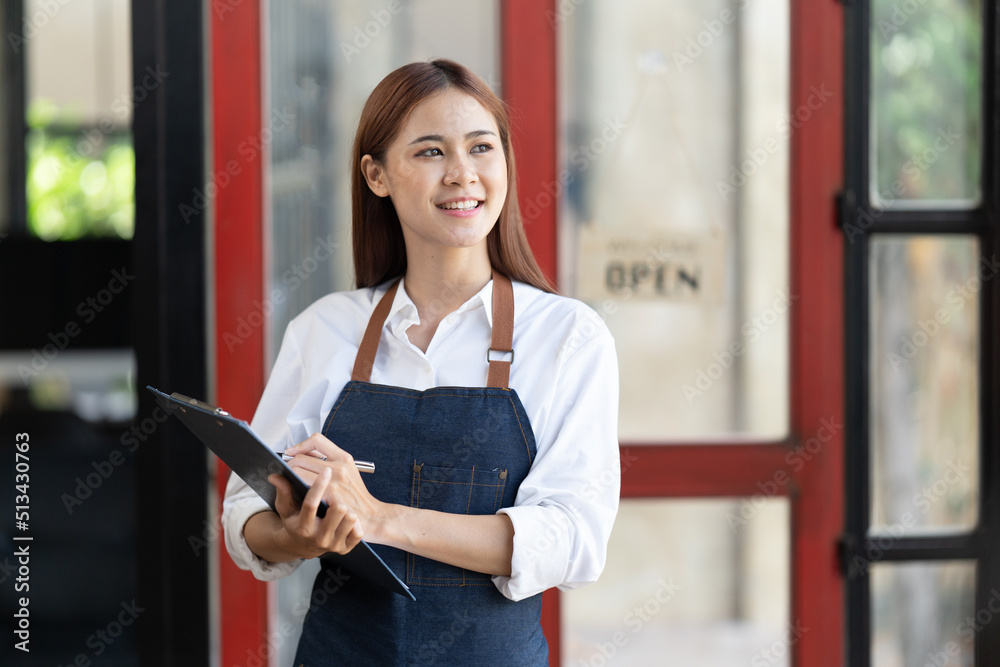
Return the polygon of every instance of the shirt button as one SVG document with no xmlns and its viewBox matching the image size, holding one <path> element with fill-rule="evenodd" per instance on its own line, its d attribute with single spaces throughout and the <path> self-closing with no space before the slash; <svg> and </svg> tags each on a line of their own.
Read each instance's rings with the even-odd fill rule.
<svg viewBox="0 0 1000 667">
<path fill-rule="evenodd" d="M 428 364 L 429 365 L 425 365 L 423 369 L 424 373 L 429 374 L 433 373 L 432 372 L 432 367 Z"/>
</svg>

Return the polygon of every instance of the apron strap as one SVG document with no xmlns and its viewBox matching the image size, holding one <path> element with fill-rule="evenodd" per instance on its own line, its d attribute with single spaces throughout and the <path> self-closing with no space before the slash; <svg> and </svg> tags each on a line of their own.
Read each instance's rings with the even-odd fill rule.
<svg viewBox="0 0 1000 667">
<path fill-rule="evenodd" d="M 512 347 L 514 308 L 513 291 L 511 281 L 506 275 L 494 270 L 493 275 L 493 286 L 492 307 L 493 311 L 491 345 L 487 353 L 489 364 L 487 387 L 507 389 L 509 384 L 510 369 L 514 356 Z"/>
<path fill-rule="evenodd" d="M 507 389 L 509 383 L 510 369 L 514 355 L 512 347 L 514 311 L 513 289 L 510 279 L 505 275 L 493 270 L 492 324 L 491 345 L 487 353 L 489 367 L 487 387 Z M 369 321 L 359 348 L 351 378 L 352 381 L 369 382 L 378 348 L 382 329 L 390 311 L 400 280 L 396 280 L 390 287 L 380 300 Z"/>
<path fill-rule="evenodd" d="M 358 352 L 351 377 L 352 381 L 370 382 L 371 375 L 381 336 L 381 331 L 392 305 L 400 281 L 398 278 L 391 286 L 378 303 L 369 321 Z"/>
</svg>

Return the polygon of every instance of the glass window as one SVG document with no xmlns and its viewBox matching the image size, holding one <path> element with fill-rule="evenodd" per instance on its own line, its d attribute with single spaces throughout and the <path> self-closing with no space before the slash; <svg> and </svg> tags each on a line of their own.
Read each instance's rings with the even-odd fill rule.
<svg viewBox="0 0 1000 667">
<path fill-rule="evenodd" d="M 881 666 L 938 665 L 945 667 L 973 665 L 974 637 L 984 622 L 979 620 L 975 609 L 975 585 L 976 567 L 974 562 L 957 561 L 940 563 L 875 564 L 871 570 L 871 602 L 872 626 L 871 664 Z M 995 615 L 987 608 L 990 619 Z"/>
<path fill-rule="evenodd" d="M 877 207 L 913 207 L 972 206 L 980 199 L 981 143 L 982 6 L 979 0 L 936 0 L 900 3 L 895 0 L 875 0 L 872 4 L 871 53 L 871 199 Z"/>
<path fill-rule="evenodd" d="M 496 1 L 470 3 L 453 0 L 417 0 L 399 3 L 371 0 L 343 3 L 320 3 L 299 0 L 268 3 L 270 122 L 273 132 L 269 170 L 271 294 L 281 292 L 271 322 L 271 340 L 279 343 L 289 320 L 315 300 L 332 291 L 351 289 L 354 277 L 351 251 L 350 152 L 363 104 L 374 87 L 388 72 L 407 63 L 439 57 L 452 58 L 468 66 L 499 91 L 498 5 Z M 272 344 L 272 359 L 277 353 L 277 346 Z"/>
<path fill-rule="evenodd" d="M 790 647 L 806 632 L 800 625 L 789 623 L 790 541 L 790 518 L 787 498 L 766 499 L 654 500 L 623 500 L 609 544 L 607 567 L 596 584 L 562 594 L 564 665 L 575 667 L 611 665 L 698 665 L 706 667 L 753 664 L 790 665 Z"/>
<path fill-rule="evenodd" d="M 133 90 L 131 69 L 130 4 L 127 0 L 105 0 L 83 3 L 45 2 L 41 0 L 26 0 L 20 46 L 25 49 L 26 72 L 27 170 L 26 176 L 28 228 L 31 235 L 47 240 L 70 240 L 86 236 L 132 238 L 134 223 L 134 155 L 131 132 L 132 110 L 170 72 L 153 70 Z"/>
<path fill-rule="evenodd" d="M 616 338 L 621 370 L 621 439 L 634 442 L 718 438 L 781 438 L 788 432 L 788 310 L 796 297 L 788 292 L 788 151 L 790 136 L 824 104 L 839 104 L 818 84 L 809 103 L 789 113 L 788 1 L 782 0 L 734 4 L 725 0 L 672 2 L 591 0 L 559 14 L 562 169 L 552 189 L 560 193 L 560 282 L 565 292 L 589 302 L 605 320 Z M 541 197 L 522 203 L 529 223 L 552 199 Z"/>
<path fill-rule="evenodd" d="M 995 259 L 981 256 L 978 239 L 968 236 L 874 236 L 870 245 L 870 314 L 871 320 L 870 369 L 872 498 L 871 531 L 901 535 L 944 529 L 969 530 L 978 521 L 979 440 L 978 421 L 979 387 L 979 296 L 984 281 L 992 279 L 1000 268 Z"/>
<path fill-rule="evenodd" d="M 332 291 L 353 288 L 353 270 L 350 240 L 350 149 L 364 102 L 377 83 L 392 70 L 407 63 L 441 57 L 454 59 L 470 67 L 498 91 L 500 78 L 498 5 L 496 0 L 471 3 L 458 0 L 416 0 L 392 4 L 382 0 L 363 0 L 347 3 L 319 3 L 308 0 L 281 0 L 267 3 L 267 22 L 270 158 L 266 179 L 269 211 L 270 294 L 280 293 L 271 319 L 269 348 L 272 362 L 288 322 L 312 302 Z M 288 621 L 299 633 L 303 619 L 292 612 L 301 600 L 308 599 L 318 566 L 311 561 L 277 584 L 279 622 Z M 292 664 L 298 639 L 296 634 L 281 643 L 277 664 Z"/>
</svg>

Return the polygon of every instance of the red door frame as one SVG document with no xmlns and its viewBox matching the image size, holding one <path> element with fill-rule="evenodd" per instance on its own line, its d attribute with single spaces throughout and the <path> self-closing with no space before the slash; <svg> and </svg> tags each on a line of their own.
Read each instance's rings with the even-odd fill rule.
<svg viewBox="0 0 1000 667">
<path fill-rule="evenodd" d="M 226 341 L 226 335 L 234 335 L 240 318 L 248 318 L 265 299 L 264 270 L 263 151 L 255 150 L 250 158 L 240 147 L 260 137 L 266 120 L 263 114 L 261 2 L 210 2 L 210 13 L 212 170 L 207 181 L 214 184 L 214 277 L 216 405 L 224 405 L 237 418 L 251 419 L 265 383 L 265 325 L 255 326 L 237 345 Z M 221 541 L 221 525 L 217 525 L 218 553 L 221 665 L 247 664 L 252 654 L 266 664 L 268 621 L 267 585 L 234 565 Z M 221 461 L 217 461 L 217 486 L 219 514 L 229 470 Z M 248 108 L 261 110 L 259 114 L 247 113 Z"/>
<path fill-rule="evenodd" d="M 790 113 L 807 103 L 813 88 L 825 87 L 833 96 L 792 134 L 790 172 L 790 289 L 798 298 L 791 311 L 790 437 L 785 441 L 759 444 L 669 444 L 626 447 L 643 465 L 628 465 L 622 480 L 622 497 L 696 497 L 751 496 L 782 470 L 792 480 L 777 491 L 791 499 L 792 581 L 791 622 L 809 630 L 792 646 L 793 664 L 832 667 L 843 663 L 843 592 L 836 547 L 843 520 L 843 430 L 837 430 L 798 472 L 786 460 L 791 450 L 820 432 L 826 421 L 843 422 L 842 238 L 836 224 L 834 198 L 842 182 L 843 17 L 839 2 L 791 0 Z M 215 321 L 217 400 L 239 416 L 249 418 L 264 387 L 264 329 L 258 326 L 231 351 L 222 337 L 264 301 L 262 155 L 258 152 L 251 161 L 237 151 L 242 141 L 260 136 L 266 116 L 243 113 L 248 107 L 261 109 L 262 51 L 260 2 L 232 3 L 211 15 L 213 166 L 211 181 L 215 183 Z M 505 0 L 501 4 L 503 93 L 512 110 L 520 201 L 545 201 L 557 179 L 557 45 L 556 0 Z M 267 646 L 267 587 L 236 568 L 219 545 L 221 664 L 236 664 Z M 551 278 L 557 277 L 557 213 L 555 201 L 527 223 L 527 233 L 544 272 Z M 559 594 L 555 590 L 545 593 L 543 625 L 550 640 L 551 664 L 560 664 Z M 218 472 L 220 501 L 228 471 L 220 464 Z M 239 173 L 231 173 L 232 160 L 240 166 Z"/>
<path fill-rule="evenodd" d="M 834 200 L 842 184 L 843 96 L 842 7 L 833 0 L 814 2 L 791 0 L 790 114 L 805 105 L 810 117 L 792 134 L 790 170 L 790 291 L 799 297 L 792 307 L 790 354 L 790 435 L 785 441 L 759 444 L 706 443 L 621 446 L 630 450 L 633 465 L 623 466 L 622 497 L 695 497 L 750 496 L 762 493 L 761 486 L 782 472 L 792 481 L 779 487 L 778 493 L 791 498 L 792 587 L 791 622 L 809 630 L 792 646 L 793 664 L 825 667 L 843 664 L 843 591 L 836 546 L 843 527 L 843 428 L 835 431 L 797 472 L 787 458 L 792 450 L 818 434 L 830 434 L 824 423 L 843 424 L 842 238 L 836 223 Z M 520 178 L 518 185 L 520 201 L 542 202 L 557 181 L 557 19 L 556 0 L 508 0 L 502 4 L 504 96 L 512 108 Z M 556 277 L 556 209 L 545 206 L 526 230 L 544 272 Z M 559 665 L 559 627 L 558 592 L 546 593 L 546 633 L 553 651 L 552 665 Z M 807 103 L 815 88 L 831 92 L 831 101 L 814 111 Z"/>
</svg>

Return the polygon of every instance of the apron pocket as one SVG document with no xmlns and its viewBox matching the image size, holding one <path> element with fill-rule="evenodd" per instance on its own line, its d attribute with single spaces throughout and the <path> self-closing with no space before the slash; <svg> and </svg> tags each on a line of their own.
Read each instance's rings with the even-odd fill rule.
<svg viewBox="0 0 1000 667">
<path fill-rule="evenodd" d="M 501 508 L 507 477 L 506 469 L 451 468 L 431 465 L 414 461 L 410 505 L 417 508 L 434 510 L 454 514 L 485 515 L 495 514 Z M 462 569 L 423 557 L 407 554 L 407 585 L 438 586 L 492 585 L 491 575 Z"/>
</svg>

